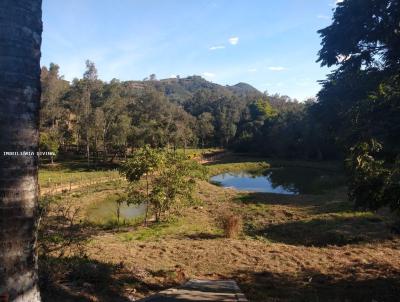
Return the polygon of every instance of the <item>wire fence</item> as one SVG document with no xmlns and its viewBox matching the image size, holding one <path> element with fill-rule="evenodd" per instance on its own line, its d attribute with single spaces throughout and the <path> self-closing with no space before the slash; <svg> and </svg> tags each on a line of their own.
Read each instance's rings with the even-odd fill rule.
<svg viewBox="0 0 400 302">
<path fill-rule="evenodd" d="M 39 185 L 40 195 L 53 195 L 61 193 L 65 193 L 73 191 L 78 189 L 91 187 L 92 185 L 120 180 L 126 180 L 117 174 L 112 174 L 99 177 L 87 177 L 83 174 L 78 180 L 77 178 L 64 180 L 59 178 L 55 182 L 50 177 L 46 183 L 47 186 Z"/>
</svg>

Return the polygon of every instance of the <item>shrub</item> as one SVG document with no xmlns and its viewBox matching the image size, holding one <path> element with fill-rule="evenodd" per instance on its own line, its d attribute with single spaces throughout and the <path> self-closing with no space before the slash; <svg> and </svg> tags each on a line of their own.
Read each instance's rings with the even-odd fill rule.
<svg viewBox="0 0 400 302">
<path fill-rule="evenodd" d="M 240 216 L 232 214 L 228 214 L 221 217 L 222 227 L 224 231 L 225 236 L 228 238 L 236 238 L 241 234 L 242 230 L 242 219 Z"/>
<path fill-rule="evenodd" d="M 376 210 L 385 206 L 390 206 L 395 211 L 400 212 L 400 163 L 398 159 L 393 165 L 387 161 L 378 159 L 381 155 L 383 146 L 373 138 L 370 141 L 359 143 L 350 149 L 350 155 L 347 159 L 347 165 L 350 176 L 349 183 L 349 199 L 354 202 L 356 208 Z"/>
</svg>

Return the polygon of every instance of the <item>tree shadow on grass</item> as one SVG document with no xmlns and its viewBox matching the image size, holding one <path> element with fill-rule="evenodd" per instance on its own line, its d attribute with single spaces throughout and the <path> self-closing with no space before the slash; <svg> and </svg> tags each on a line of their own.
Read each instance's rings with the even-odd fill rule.
<svg viewBox="0 0 400 302">
<path fill-rule="evenodd" d="M 95 164 L 93 162 L 89 165 L 87 164 L 87 160 L 82 158 L 77 159 L 61 160 L 57 161 L 53 164 L 41 162 L 40 168 L 44 168 L 50 170 L 56 171 L 61 170 L 68 170 L 72 172 L 86 172 L 101 171 L 105 171 L 113 169 L 118 169 L 119 165 L 115 163 L 105 162 L 100 161 Z"/>
<path fill-rule="evenodd" d="M 310 215 L 343 213 L 347 212 L 349 213 L 354 212 L 354 207 L 352 203 L 348 201 L 346 196 L 342 191 L 338 195 L 340 196 L 332 196 L 331 194 L 319 195 L 289 195 L 269 193 L 263 193 L 254 192 L 241 194 L 234 200 L 238 203 L 245 205 L 276 205 L 289 206 L 303 209 Z"/>
<path fill-rule="evenodd" d="M 393 238 L 384 222 L 376 216 L 372 215 L 362 215 L 358 216 L 348 216 L 350 217 L 330 216 L 326 217 L 326 219 L 322 218 L 307 220 L 300 220 L 277 224 L 269 225 L 265 227 L 257 229 L 247 229 L 247 234 L 251 236 L 260 236 L 273 241 L 292 245 L 311 246 L 315 246 L 322 247 L 332 245 L 342 246 L 348 244 L 377 241 Z"/>
<path fill-rule="evenodd" d="M 152 284 L 147 284 L 141 280 L 131 271 L 123 267 L 123 264 L 118 265 L 100 262 L 86 257 L 46 257 L 42 256 L 39 260 L 39 273 L 41 290 L 44 302 L 63 302 L 76 301 L 80 302 L 99 301 L 124 302 L 133 301 L 138 298 L 137 293 L 142 296 L 164 288 Z"/>
<path fill-rule="evenodd" d="M 316 196 L 306 195 L 290 195 L 271 193 L 252 192 L 250 193 L 245 193 L 239 194 L 235 201 L 239 203 L 248 204 L 257 204 L 280 205 L 291 205 L 296 206 L 311 205 L 316 204 L 321 200 L 316 201 Z"/>
<path fill-rule="evenodd" d="M 196 240 L 206 240 L 215 239 L 219 239 L 225 237 L 221 234 L 217 234 L 201 232 L 200 233 L 190 234 L 185 236 L 186 238 Z"/>
<path fill-rule="evenodd" d="M 377 264 L 372 267 L 377 272 L 375 276 L 368 275 L 358 278 L 346 270 L 355 269 L 362 271 L 371 268 L 371 265 L 361 265 L 358 267 L 349 267 L 338 270 L 334 275 L 326 274 L 313 270 L 305 270 L 295 274 L 281 273 L 265 271 L 258 272 L 248 271 L 238 271 L 235 278 L 243 292 L 250 301 L 257 302 L 272 301 L 277 302 L 284 301 L 331 302 L 337 302 L 341 301 L 345 302 L 369 302 L 373 301 L 386 302 L 399 301 L 400 293 L 400 281 L 399 272 L 388 265 Z"/>
</svg>

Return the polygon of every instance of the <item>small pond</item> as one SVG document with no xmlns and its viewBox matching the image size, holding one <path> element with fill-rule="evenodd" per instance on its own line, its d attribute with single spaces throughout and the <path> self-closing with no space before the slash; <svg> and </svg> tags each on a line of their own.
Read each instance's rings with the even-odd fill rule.
<svg viewBox="0 0 400 302">
<path fill-rule="evenodd" d="M 321 194 L 325 192 L 339 187 L 344 185 L 344 179 L 341 173 L 334 171 L 314 168 L 296 167 L 281 167 L 277 168 L 273 168 L 263 171 L 257 173 L 245 171 L 235 172 L 228 172 L 211 177 L 210 181 L 215 184 L 225 187 L 245 191 L 262 192 L 294 195 L 301 194 Z"/>
<path fill-rule="evenodd" d="M 111 219 L 117 219 L 117 204 L 114 198 L 110 198 L 96 204 L 87 211 L 87 217 L 90 221 L 97 222 L 105 222 Z M 139 205 L 127 205 L 126 203 L 122 203 L 120 207 L 120 220 L 129 220 L 137 218 L 144 215 L 146 208 L 145 204 Z"/>
</svg>

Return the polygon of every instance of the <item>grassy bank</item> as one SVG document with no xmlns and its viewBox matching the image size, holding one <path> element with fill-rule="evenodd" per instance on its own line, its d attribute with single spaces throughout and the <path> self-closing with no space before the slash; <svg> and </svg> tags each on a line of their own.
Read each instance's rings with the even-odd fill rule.
<svg viewBox="0 0 400 302">
<path fill-rule="evenodd" d="M 220 174 L 228 172 L 234 172 L 241 171 L 256 172 L 262 170 L 268 169 L 270 166 L 267 162 L 240 162 L 238 163 L 224 163 L 209 165 L 207 166 L 210 174 L 211 176 Z"/>
</svg>

